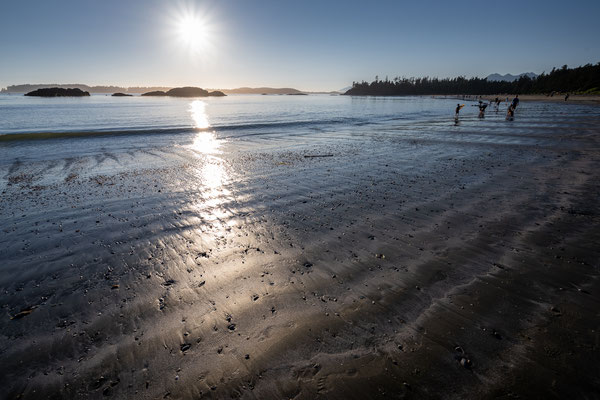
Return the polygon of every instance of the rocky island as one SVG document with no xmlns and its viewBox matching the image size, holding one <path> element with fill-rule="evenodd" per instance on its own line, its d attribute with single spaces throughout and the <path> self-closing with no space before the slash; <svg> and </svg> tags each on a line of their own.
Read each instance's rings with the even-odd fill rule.
<svg viewBox="0 0 600 400">
<path fill-rule="evenodd" d="M 166 96 L 166 92 L 162 91 L 152 91 L 150 92 L 142 93 L 141 96 Z"/>
<path fill-rule="evenodd" d="M 131 94 L 127 94 L 119 92 L 115 93 L 114 94 L 113 92 L 112 97 L 129 97 L 133 96 Z"/>
<path fill-rule="evenodd" d="M 219 91 L 208 92 L 208 91 L 201 88 L 195 87 L 180 87 L 178 88 L 174 88 L 167 91 L 155 91 L 144 93 L 143 92 L 142 96 L 158 96 L 181 97 L 219 97 L 226 96 L 223 92 Z"/>
<path fill-rule="evenodd" d="M 79 97 L 90 96 L 90 93 L 77 88 L 63 88 L 56 87 L 52 88 L 42 88 L 26 93 L 25 96 L 50 97 Z"/>
<path fill-rule="evenodd" d="M 208 96 L 211 97 L 220 97 L 227 96 L 226 94 L 221 91 L 211 91 L 213 92 L 209 92 Z"/>
</svg>

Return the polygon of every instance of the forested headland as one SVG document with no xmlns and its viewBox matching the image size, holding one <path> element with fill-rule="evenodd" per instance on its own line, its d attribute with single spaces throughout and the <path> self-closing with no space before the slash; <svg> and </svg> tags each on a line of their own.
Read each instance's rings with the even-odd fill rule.
<svg viewBox="0 0 600 400">
<path fill-rule="evenodd" d="M 535 78 L 524 76 L 514 81 L 489 81 L 485 78 L 470 78 L 460 77 L 439 79 L 427 77 L 415 78 L 397 78 L 381 80 L 377 77 L 373 82 L 353 82 L 352 88 L 347 91 L 345 95 L 399 96 L 406 95 L 479 95 L 508 94 L 549 94 L 553 92 L 579 94 L 600 94 L 600 62 L 594 65 L 589 64 L 575 68 L 569 68 L 565 65 L 559 69 L 553 68 L 550 73 L 543 73 Z"/>
</svg>

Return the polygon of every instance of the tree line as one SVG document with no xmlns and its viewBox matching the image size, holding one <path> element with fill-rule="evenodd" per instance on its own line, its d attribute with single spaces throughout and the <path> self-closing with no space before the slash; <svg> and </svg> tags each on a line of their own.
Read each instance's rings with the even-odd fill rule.
<svg viewBox="0 0 600 400">
<path fill-rule="evenodd" d="M 454 95 L 458 94 L 473 95 L 518 94 L 548 94 L 555 92 L 585 94 L 600 94 L 600 62 L 594 65 L 588 64 L 575 68 L 569 68 L 565 65 L 558 69 L 554 68 L 549 74 L 544 73 L 534 78 L 523 76 L 514 81 L 489 81 L 485 78 L 472 77 L 468 79 L 464 77 L 446 78 L 442 79 L 426 77 L 416 78 L 397 78 L 381 80 L 377 77 L 370 83 L 364 81 L 360 82 L 353 82 L 352 88 L 347 91 L 345 95 L 363 95 L 386 96 L 411 95 Z"/>
</svg>

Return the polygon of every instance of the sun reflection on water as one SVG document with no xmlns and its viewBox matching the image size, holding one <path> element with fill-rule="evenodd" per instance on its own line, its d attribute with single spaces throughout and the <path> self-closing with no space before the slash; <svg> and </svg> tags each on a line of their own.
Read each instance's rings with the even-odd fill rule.
<svg viewBox="0 0 600 400">
<path fill-rule="evenodd" d="M 193 183 L 199 194 L 195 203 L 195 208 L 202 219 L 211 223 L 222 235 L 233 223 L 232 213 L 228 206 L 233 200 L 231 192 L 227 189 L 230 179 L 226 163 L 220 156 L 222 152 L 221 147 L 224 141 L 217 138 L 214 131 L 209 131 L 210 125 L 206 109 L 206 103 L 201 100 L 195 100 L 190 103 L 189 111 L 195 128 L 199 129 L 188 148 L 193 151 L 200 160 L 198 166 L 194 171 L 197 181 Z"/>
<path fill-rule="evenodd" d="M 218 149 L 221 147 L 222 141 L 216 138 L 215 133 L 207 130 L 210 126 L 209 120 L 206 111 L 206 103 L 201 100 L 195 100 L 190 103 L 189 111 L 191 115 L 195 128 L 200 130 L 194 138 L 191 146 L 189 147 L 194 151 L 203 154 L 219 154 L 222 152 Z"/>
<path fill-rule="evenodd" d="M 210 126 L 206 112 L 206 102 L 199 100 L 195 100 L 190 103 L 190 107 L 189 109 L 196 128 L 202 129 L 206 129 Z"/>
<path fill-rule="evenodd" d="M 198 132 L 194 138 L 191 145 L 189 147 L 194 151 L 203 155 L 220 154 L 222 153 L 220 149 L 221 145 L 221 141 L 217 139 L 213 132 Z"/>
</svg>

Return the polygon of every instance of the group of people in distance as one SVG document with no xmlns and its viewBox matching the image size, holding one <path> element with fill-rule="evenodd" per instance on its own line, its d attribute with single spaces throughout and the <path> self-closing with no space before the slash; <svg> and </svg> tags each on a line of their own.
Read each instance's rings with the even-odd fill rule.
<svg viewBox="0 0 600 400">
<path fill-rule="evenodd" d="M 479 109 L 479 118 L 484 118 L 486 108 L 491 104 L 495 104 L 496 111 L 498 111 L 500 104 L 503 101 L 497 97 L 496 97 L 494 101 L 489 103 L 485 103 L 481 100 L 479 100 L 479 104 L 477 106 Z M 511 121 L 514 117 L 514 113 L 520 101 L 517 94 L 509 106 L 507 112 L 506 119 Z M 466 105 L 458 103 L 455 112 L 455 121 L 458 121 L 460 110 Z M 508 101 L 508 96 L 506 100 Z"/>
</svg>

